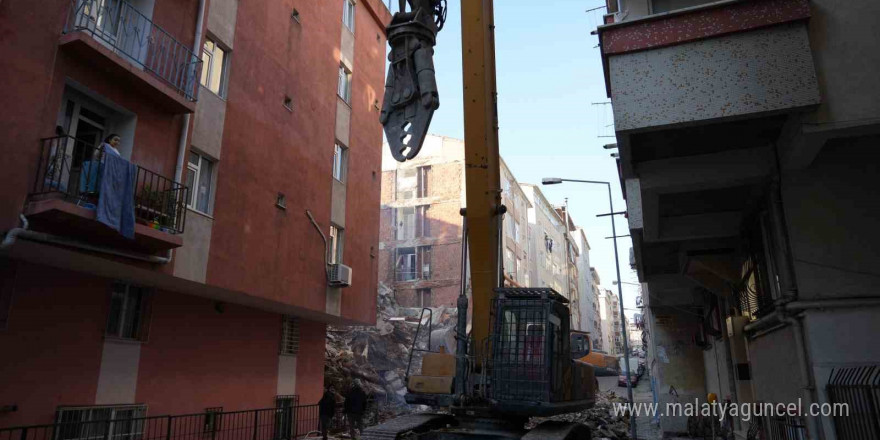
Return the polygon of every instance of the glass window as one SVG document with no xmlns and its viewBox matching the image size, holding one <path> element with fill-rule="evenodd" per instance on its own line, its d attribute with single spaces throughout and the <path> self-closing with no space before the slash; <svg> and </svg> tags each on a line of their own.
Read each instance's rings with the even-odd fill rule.
<svg viewBox="0 0 880 440">
<path fill-rule="evenodd" d="M 343 23 L 347 29 L 354 33 L 354 29 L 355 4 L 353 0 L 343 0 L 344 5 L 343 18 Z"/>
<path fill-rule="evenodd" d="M 351 98 L 351 86 L 352 74 L 344 65 L 340 65 L 339 70 L 339 75 L 338 94 L 345 102 L 350 104 Z"/>
<path fill-rule="evenodd" d="M 144 428 L 144 418 L 146 414 L 146 407 L 142 405 L 124 405 L 121 406 L 67 407 L 59 407 L 56 414 L 56 421 L 59 425 L 55 434 L 58 440 L 128 440 L 142 437 Z"/>
<path fill-rule="evenodd" d="M 344 182 L 347 169 L 347 158 L 348 152 L 346 147 L 336 144 L 334 149 L 333 170 L 333 177 L 340 182 Z"/>
<path fill-rule="evenodd" d="M 220 47 L 211 39 L 206 38 L 202 55 L 202 63 L 201 84 L 219 96 L 225 97 L 224 83 L 226 79 L 227 61 L 228 55 L 227 51 Z"/>
<path fill-rule="evenodd" d="M 147 289 L 122 283 L 114 283 L 111 297 L 110 312 L 108 317 L 106 335 L 118 338 L 140 340 L 145 339 L 145 331 L 146 327 L 144 321 L 146 317 L 145 309 L 147 302 Z"/>
<path fill-rule="evenodd" d="M 206 157 L 194 152 L 190 152 L 189 159 L 187 166 L 186 180 L 185 184 L 190 190 L 187 206 L 202 213 L 208 213 L 213 182 L 212 180 L 214 163 Z"/>
</svg>

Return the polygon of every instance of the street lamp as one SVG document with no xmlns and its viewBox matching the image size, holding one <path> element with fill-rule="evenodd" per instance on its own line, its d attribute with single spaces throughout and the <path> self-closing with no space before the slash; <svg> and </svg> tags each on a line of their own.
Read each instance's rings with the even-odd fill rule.
<svg viewBox="0 0 880 440">
<path fill-rule="evenodd" d="M 625 282 L 614 280 L 612 282 L 613 285 L 624 284 L 636 286 L 641 287 L 641 285 L 637 283 L 627 282 Z"/>
<path fill-rule="evenodd" d="M 614 212 L 611 188 L 611 183 L 606 181 L 597 181 L 570 179 L 565 179 L 553 177 L 542 178 L 542 185 L 547 185 L 560 184 L 564 182 L 569 182 L 593 184 L 605 185 L 607 187 L 609 200 L 609 213 L 607 214 L 610 218 L 612 223 L 612 236 L 614 244 L 615 263 L 617 280 L 612 283 L 618 286 L 619 303 L 621 318 L 624 314 L 623 295 L 621 281 L 617 240 L 616 227 L 614 219 L 614 215 L 619 213 Z M 624 348 L 624 365 L 627 381 L 627 393 L 630 404 L 634 406 L 634 402 L 632 389 L 629 356 L 630 358 L 628 339 L 625 319 L 621 319 L 620 324 Z M 633 439 L 637 439 L 636 424 L 634 410 L 631 408 L 630 417 L 631 435 Z"/>
</svg>

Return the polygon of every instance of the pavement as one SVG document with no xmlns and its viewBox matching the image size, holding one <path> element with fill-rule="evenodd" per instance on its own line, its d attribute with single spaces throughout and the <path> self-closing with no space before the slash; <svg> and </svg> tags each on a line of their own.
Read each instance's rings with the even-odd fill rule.
<svg viewBox="0 0 880 440">
<path fill-rule="evenodd" d="M 652 417 L 645 415 L 638 415 L 636 418 L 637 435 L 639 440 L 658 440 L 663 439 L 662 432 L 658 424 L 652 423 Z M 646 372 L 642 377 L 637 386 L 633 388 L 633 399 L 636 403 L 643 402 L 653 402 L 653 396 L 650 383 L 650 378 Z M 618 386 L 617 376 L 600 376 L 598 378 L 600 391 L 614 391 L 616 394 L 625 398 L 627 397 L 627 388 L 624 386 Z M 666 440 L 683 440 L 688 439 L 688 437 L 667 437 Z"/>
</svg>

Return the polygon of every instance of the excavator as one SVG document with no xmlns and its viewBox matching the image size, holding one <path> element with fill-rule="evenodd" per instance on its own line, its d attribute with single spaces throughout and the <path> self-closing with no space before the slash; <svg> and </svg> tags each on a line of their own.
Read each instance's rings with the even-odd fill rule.
<svg viewBox="0 0 880 440">
<path fill-rule="evenodd" d="M 548 421 L 526 430 L 529 417 L 545 417 L 588 409 L 595 403 L 597 384 L 592 366 L 578 360 L 589 354 L 589 341 L 571 331 L 568 299 L 549 288 L 505 287 L 502 264 L 502 224 L 506 209 L 501 202 L 494 37 L 493 0 L 460 0 L 461 18 L 464 103 L 466 204 L 462 211 L 462 282 L 457 303 L 458 315 L 455 352 L 423 350 L 420 375 L 407 373 L 407 403 L 431 406 L 436 411 L 406 415 L 363 430 L 364 440 L 540 439 L 555 440 L 590 439 L 590 431 L 584 424 Z M 380 119 L 393 157 L 401 163 L 417 157 L 435 110 L 440 106 L 433 62 L 433 47 L 446 19 L 447 0 L 399 0 L 399 8 L 388 25 L 389 67 Z M 469 268 L 471 295 L 466 294 Z M 412 349 L 417 351 L 418 331 Z M 468 315 L 472 324 L 468 332 Z"/>
</svg>

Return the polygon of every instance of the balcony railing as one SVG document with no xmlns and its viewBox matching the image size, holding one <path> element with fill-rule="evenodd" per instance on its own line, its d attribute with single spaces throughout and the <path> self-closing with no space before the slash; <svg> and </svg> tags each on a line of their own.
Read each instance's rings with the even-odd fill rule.
<svg viewBox="0 0 880 440">
<path fill-rule="evenodd" d="M 196 101 L 199 88 L 198 76 L 201 71 L 201 59 L 188 48 L 124 0 L 73 0 L 71 10 L 64 33 L 85 32 L 113 49 L 125 58 L 141 66 L 192 102 Z"/>
<path fill-rule="evenodd" d="M 42 140 L 37 172 L 31 197 L 59 195 L 77 205 L 94 208 L 97 204 L 100 193 L 104 153 L 103 149 L 81 140 L 68 136 L 60 136 Z M 188 190 L 184 185 L 141 167 L 137 166 L 134 195 L 135 219 L 139 222 L 170 233 L 183 233 L 185 224 L 186 206 Z"/>
</svg>

